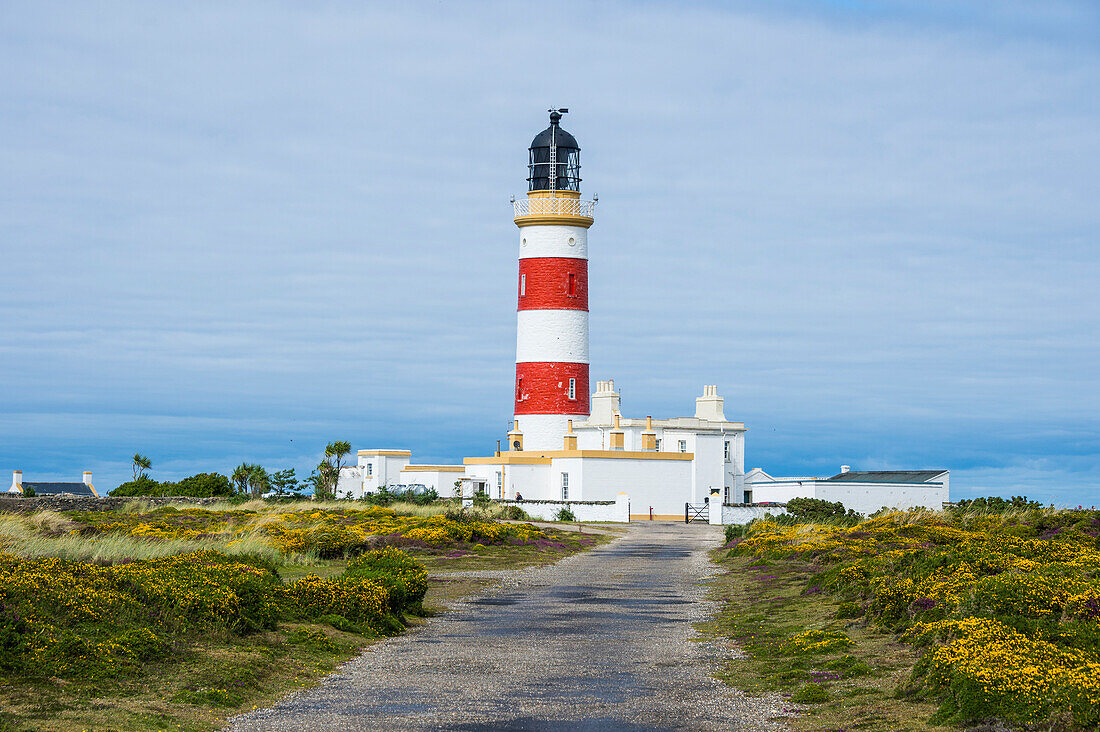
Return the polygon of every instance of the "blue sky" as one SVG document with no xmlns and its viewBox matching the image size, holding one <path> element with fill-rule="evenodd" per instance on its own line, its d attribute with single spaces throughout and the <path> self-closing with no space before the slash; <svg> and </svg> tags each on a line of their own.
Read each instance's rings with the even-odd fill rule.
<svg viewBox="0 0 1100 732">
<path fill-rule="evenodd" d="M 79 4 L 28 2 L 0 5 L 0 462 L 32 479 L 76 479 L 87 468 L 106 489 L 126 478 L 134 451 L 149 455 L 161 480 L 253 461 L 308 473 L 326 442 L 346 438 L 356 447 L 409 447 L 419 462 L 450 461 L 491 450 L 509 425 L 513 379 L 515 239 L 508 198 L 524 190 L 526 147 L 551 105 L 571 107 L 564 124 L 581 141 L 585 193 L 601 195 L 590 239 L 592 378 L 617 380 L 628 417 L 689 415 L 704 383 L 718 383 L 729 417 L 747 422 L 747 465 L 778 474 L 832 474 L 838 468 L 951 468 L 953 497 L 1020 493 L 1061 504 L 1100 503 L 1100 255 L 1100 13 L 1094 3 L 553 3 L 397 3 Z"/>
</svg>

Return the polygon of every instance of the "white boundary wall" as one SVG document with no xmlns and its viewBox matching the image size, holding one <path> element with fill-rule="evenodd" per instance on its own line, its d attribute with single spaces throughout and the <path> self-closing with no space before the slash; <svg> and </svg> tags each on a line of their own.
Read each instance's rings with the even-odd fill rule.
<svg viewBox="0 0 1100 732">
<path fill-rule="evenodd" d="M 625 523 L 630 521 L 630 498 L 622 492 L 615 501 L 536 501 L 532 500 L 514 501 L 496 501 L 501 504 L 518 506 L 534 519 L 549 521 L 556 521 L 559 510 L 568 509 L 575 515 L 577 521 L 586 522 L 606 522 Z"/>
<path fill-rule="evenodd" d="M 746 483 L 746 487 L 751 487 L 753 498 L 757 501 L 784 503 L 793 498 L 815 498 L 832 502 L 841 502 L 845 507 L 867 516 L 883 508 L 902 510 L 917 507 L 940 511 L 949 494 L 947 485 L 939 482 L 915 483 L 878 483 L 804 479 L 800 480 L 761 480 Z"/>
</svg>

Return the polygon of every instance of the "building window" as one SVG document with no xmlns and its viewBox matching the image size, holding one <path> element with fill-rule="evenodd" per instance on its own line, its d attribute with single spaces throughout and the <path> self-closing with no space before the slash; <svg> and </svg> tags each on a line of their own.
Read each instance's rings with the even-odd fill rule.
<svg viewBox="0 0 1100 732">
<path fill-rule="evenodd" d="M 520 286 L 520 296 L 523 297 L 525 296 L 526 284 L 526 275 L 521 273 Z"/>
<path fill-rule="evenodd" d="M 522 401 L 522 377 L 517 378 L 516 391 L 516 401 Z"/>
<path fill-rule="evenodd" d="M 568 473 L 561 473 L 561 494 L 562 500 L 568 500 L 569 496 L 569 477 Z"/>
<path fill-rule="evenodd" d="M 570 378 L 568 386 L 568 398 L 572 400 L 576 399 L 576 378 Z"/>
<path fill-rule="evenodd" d="M 661 441 L 659 438 L 654 440 L 655 448 L 654 446 L 655 451 L 660 451 L 661 449 Z"/>
<path fill-rule="evenodd" d="M 498 471 L 495 475 L 496 475 L 496 482 L 497 492 L 498 498 L 502 496 L 502 489 L 503 485 L 502 480 L 502 472 Z"/>
<path fill-rule="evenodd" d="M 745 490 L 743 493 L 743 503 L 748 504 L 752 503 L 752 490 Z"/>
<path fill-rule="evenodd" d="M 569 272 L 567 280 L 567 292 L 569 296 L 576 296 L 576 289 L 575 274 Z"/>
<path fill-rule="evenodd" d="M 366 475 L 368 476 L 372 476 L 373 474 L 373 464 L 369 462 L 366 465 Z"/>
<path fill-rule="evenodd" d="M 731 441 L 725 441 L 724 446 L 724 458 L 727 462 L 731 460 Z"/>
<path fill-rule="evenodd" d="M 680 440 L 678 443 L 679 453 L 687 453 L 687 440 Z"/>
<path fill-rule="evenodd" d="M 724 487 L 723 502 L 724 504 L 728 504 L 730 500 L 730 489 L 729 485 Z"/>
</svg>

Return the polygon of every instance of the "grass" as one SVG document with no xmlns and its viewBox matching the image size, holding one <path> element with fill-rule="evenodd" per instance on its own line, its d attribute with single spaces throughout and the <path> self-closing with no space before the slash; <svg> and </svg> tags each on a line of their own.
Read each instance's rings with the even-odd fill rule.
<svg viewBox="0 0 1100 732">
<path fill-rule="evenodd" d="M 293 690 L 312 685 L 379 638 L 346 631 L 348 624 L 342 617 L 306 622 L 280 622 L 278 627 L 242 636 L 216 631 L 192 636 L 176 646 L 169 658 L 145 662 L 138 673 L 122 679 L 42 678 L 21 680 L 10 673 L 0 673 L 0 730 L 140 729 L 210 730 L 220 727 L 228 716 L 273 703 Z M 76 515 L 45 512 L 26 516 L 0 515 L 0 549 L 26 557 L 57 557 L 108 564 L 138 559 L 154 559 L 205 548 L 233 554 L 258 554 L 273 561 L 284 583 L 312 574 L 334 579 L 348 568 L 348 558 L 321 559 L 316 553 L 282 553 L 260 533 L 264 521 L 301 506 L 250 503 L 208 506 L 209 510 L 255 511 L 245 535 L 236 530 L 186 539 L 156 539 L 112 533 L 87 535 L 70 533 L 83 524 Z M 610 540 L 609 535 L 545 528 L 545 537 L 531 543 L 507 543 L 487 546 L 458 542 L 450 546 L 408 546 L 404 550 L 429 568 L 428 590 L 423 602 L 425 617 L 445 610 L 450 603 L 486 587 L 495 580 L 455 575 L 468 570 L 507 569 L 550 563 Z M 139 499 L 126 504 L 123 513 L 146 514 L 150 507 Z M 308 510 L 346 510 L 349 503 L 311 504 Z M 428 621 L 422 618 L 408 617 L 409 625 Z"/>
<path fill-rule="evenodd" d="M 76 729 L 149 730 L 174 729 L 206 732 L 220 727 L 229 716 L 252 708 L 272 704 L 288 692 L 311 685 L 354 656 L 368 643 L 363 636 L 345 633 L 323 625 L 288 624 L 278 630 L 238 639 L 217 640 L 193 644 L 178 662 L 149 667 L 143 678 L 92 685 L 53 679 L 33 684 L 14 684 L 0 680 L 0 695 L 4 699 L 0 719 L 0 729 L 60 732 Z"/>
<path fill-rule="evenodd" d="M 776 691 L 791 695 L 791 702 L 806 704 L 800 715 L 786 722 L 797 730 L 933 730 L 926 720 L 936 711 L 936 703 L 899 697 L 896 692 L 908 677 L 916 658 L 911 648 L 896 642 L 893 633 L 886 633 L 842 617 L 841 603 L 818 593 L 805 594 L 806 585 L 816 572 L 814 565 L 796 560 L 767 560 L 745 557 L 729 557 L 726 550 L 717 550 L 713 556 L 725 571 L 714 582 L 712 596 L 723 601 L 723 610 L 717 617 L 699 626 L 705 636 L 719 637 L 740 647 L 745 657 L 729 661 L 718 676 L 722 681 L 749 692 Z M 790 644 L 791 639 L 810 630 L 845 634 L 854 644 L 819 653 L 801 652 Z"/>
</svg>

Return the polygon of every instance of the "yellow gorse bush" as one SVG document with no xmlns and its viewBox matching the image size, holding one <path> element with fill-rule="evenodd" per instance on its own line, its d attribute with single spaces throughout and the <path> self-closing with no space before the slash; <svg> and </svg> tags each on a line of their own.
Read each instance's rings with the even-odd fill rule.
<svg viewBox="0 0 1100 732">
<path fill-rule="evenodd" d="M 140 513 L 89 512 L 75 517 L 82 524 L 72 532 L 87 534 L 116 534 L 163 540 L 216 538 L 232 542 L 245 537 L 258 536 L 283 553 L 314 553 L 327 557 L 359 552 L 380 542 L 384 536 L 387 541 L 421 542 L 430 546 L 447 546 L 457 543 L 500 544 L 509 541 L 521 543 L 545 538 L 545 534 L 529 524 L 513 524 L 467 517 L 456 519 L 445 516 L 400 516 L 387 507 L 310 509 L 263 514 L 252 511 L 214 511 L 197 508 L 177 509 L 167 508 Z"/>
<path fill-rule="evenodd" d="M 804 559 L 823 568 L 814 583 L 864 603 L 869 618 L 902 634 L 902 638 L 924 649 L 915 671 L 917 680 L 942 696 L 945 702 L 935 721 L 967 722 L 995 715 L 1015 723 L 1048 723 L 1068 715 L 1081 728 L 1100 724 L 1100 512 L 1033 511 L 1014 514 L 888 513 L 848 526 L 819 523 L 782 524 L 775 521 L 756 521 L 733 549 L 735 553 Z M 795 652 L 827 641 L 810 631 L 787 641 Z"/>
<path fill-rule="evenodd" d="M 137 669 L 143 662 L 168 655 L 174 644 L 188 638 L 226 632 L 238 634 L 274 629 L 281 618 L 306 619 L 335 615 L 367 632 L 388 632 L 402 629 L 402 613 L 418 609 L 426 587 L 425 568 L 397 549 L 365 553 L 340 577 L 326 580 L 311 576 L 285 586 L 269 565 L 253 558 L 201 551 L 110 566 L 53 558 L 31 559 L 0 553 L 0 670 L 20 677 L 109 678 Z"/>
</svg>

